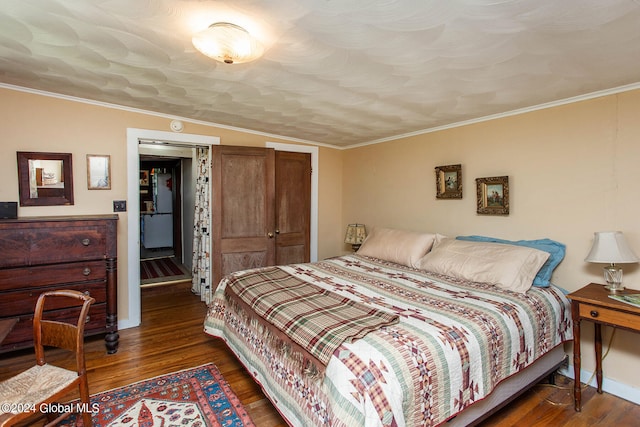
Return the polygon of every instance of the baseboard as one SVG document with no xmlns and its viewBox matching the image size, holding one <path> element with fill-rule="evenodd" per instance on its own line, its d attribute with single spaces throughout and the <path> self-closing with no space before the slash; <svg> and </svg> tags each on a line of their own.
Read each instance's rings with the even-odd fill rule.
<svg viewBox="0 0 640 427">
<path fill-rule="evenodd" d="M 118 330 L 122 330 L 126 329 L 133 328 L 140 326 L 140 323 L 138 323 L 128 320 L 118 320 Z"/>
<path fill-rule="evenodd" d="M 619 382 L 608 378 L 605 376 L 603 379 L 603 391 L 636 404 L 640 404 L 640 389 Z M 595 387 L 596 382 L 595 377 L 592 372 L 581 370 L 580 375 L 580 380 L 584 385 L 590 380 L 592 380 L 590 385 Z M 569 365 L 568 367 L 559 369 L 559 373 L 574 380 L 574 372 L 573 365 Z"/>
</svg>

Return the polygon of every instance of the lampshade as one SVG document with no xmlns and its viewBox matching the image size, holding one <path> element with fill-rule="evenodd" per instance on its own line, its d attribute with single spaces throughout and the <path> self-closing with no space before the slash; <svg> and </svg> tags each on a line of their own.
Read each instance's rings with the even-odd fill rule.
<svg viewBox="0 0 640 427">
<path fill-rule="evenodd" d="M 618 231 L 609 231 L 607 232 L 598 232 L 594 233 L 594 238 L 592 247 L 589 253 L 585 259 L 586 262 L 599 263 L 634 263 L 640 260 L 636 255 L 628 244 L 622 232 Z"/>
<path fill-rule="evenodd" d="M 235 63 L 243 63 L 253 61 L 263 54 L 263 46 L 243 28 L 235 24 L 224 22 L 219 22 L 211 25 L 206 29 L 195 34 L 192 39 L 193 46 L 205 55 L 218 61 L 230 64 Z"/>
<path fill-rule="evenodd" d="M 348 224 L 345 236 L 344 243 L 351 244 L 354 251 L 357 251 L 362 243 L 366 237 L 366 229 L 364 224 Z"/>
</svg>

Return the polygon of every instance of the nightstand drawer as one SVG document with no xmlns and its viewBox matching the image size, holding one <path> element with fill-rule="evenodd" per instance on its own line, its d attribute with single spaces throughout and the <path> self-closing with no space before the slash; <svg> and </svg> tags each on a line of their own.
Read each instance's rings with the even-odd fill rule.
<svg viewBox="0 0 640 427">
<path fill-rule="evenodd" d="M 597 306 L 581 303 L 579 306 L 579 313 L 580 317 L 589 319 L 595 321 L 605 323 L 636 330 L 640 330 L 640 318 L 637 314 L 629 313 Z"/>
</svg>

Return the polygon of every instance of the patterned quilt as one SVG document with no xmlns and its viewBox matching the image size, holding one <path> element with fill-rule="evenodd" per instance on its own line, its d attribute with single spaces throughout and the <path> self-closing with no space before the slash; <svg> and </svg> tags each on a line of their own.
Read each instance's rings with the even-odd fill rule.
<svg viewBox="0 0 640 427">
<path fill-rule="evenodd" d="M 228 279 L 225 290 L 228 305 L 233 305 L 236 312 L 245 312 L 250 320 L 260 322 L 264 325 L 266 339 L 277 340 L 276 344 L 289 347 L 290 356 L 301 362 L 300 371 L 310 375 L 323 376 L 326 367 L 336 349 L 344 342 L 349 342 L 361 338 L 370 332 L 383 326 L 397 323 L 398 316 L 329 291 L 288 273 L 278 267 L 269 267 L 233 276 Z"/>
<path fill-rule="evenodd" d="M 528 366 L 539 357 L 563 342 L 571 339 L 571 319 L 569 302 L 559 288 L 533 288 L 524 294 L 502 290 L 491 285 L 456 280 L 357 255 L 350 255 L 320 262 L 277 267 L 282 271 L 335 293 L 399 316 L 399 323 L 382 327 L 353 342 L 345 342 L 336 349 L 327 366 L 324 378 L 320 380 L 301 375 L 294 362 L 274 343 L 264 339 L 263 326 L 227 305 L 224 293 L 230 279 L 248 272 L 235 273 L 220 281 L 204 322 L 205 332 L 224 339 L 259 383 L 284 417 L 293 425 L 370 426 L 436 426 L 446 421 L 468 406 L 488 395 L 499 382 Z"/>
</svg>

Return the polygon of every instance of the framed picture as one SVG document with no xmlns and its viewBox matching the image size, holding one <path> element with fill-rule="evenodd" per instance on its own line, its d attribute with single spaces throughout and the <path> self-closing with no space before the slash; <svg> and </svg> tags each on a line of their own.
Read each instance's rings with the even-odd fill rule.
<svg viewBox="0 0 640 427">
<path fill-rule="evenodd" d="M 87 154 L 87 184 L 89 190 L 111 190 L 110 155 L 95 155 Z"/>
<path fill-rule="evenodd" d="M 462 199 L 462 181 L 461 164 L 453 165 L 441 166 L 435 167 L 436 179 L 436 198 L 441 199 Z"/>
<path fill-rule="evenodd" d="M 509 215 L 509 189 L 508 176 L 499 176 L 501 177 L 476 178 L 477 190 L 477 213 L 489 215 Z"/>
<path fill-rule="evenodd" d="M 149 184 L 149 170 L 140 170 L 140 186 L 148 186 Z"/>
</svg>

